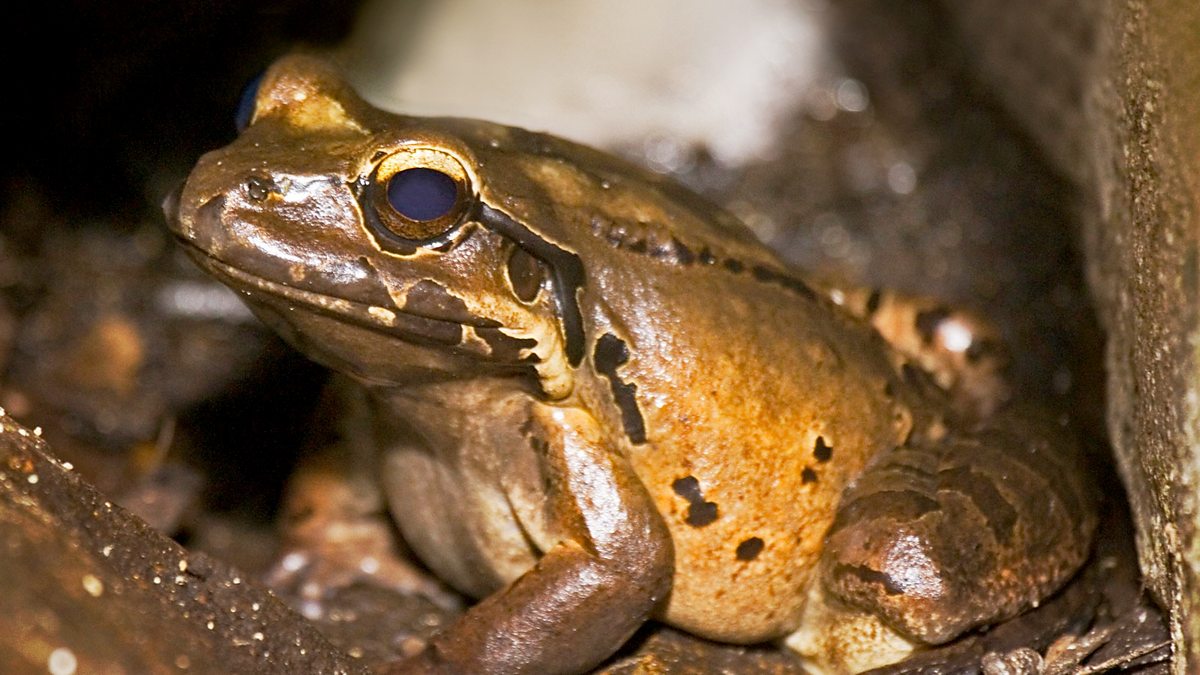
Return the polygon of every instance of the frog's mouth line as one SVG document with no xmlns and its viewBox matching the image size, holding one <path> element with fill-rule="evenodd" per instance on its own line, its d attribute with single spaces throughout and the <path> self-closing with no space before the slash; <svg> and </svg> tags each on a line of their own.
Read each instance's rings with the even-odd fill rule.
<svg viewBox="0 0 1200 675">
<path fill-rule="evenodd" d="M 192 258 L 203 268 L 228 286 L 245 294 L 262 293 L 309 308 L 320 314 L 367 329 L 399 337 L 407 341 L 433 346 L 459 346 L 463 344 L 465 325 L 459 322 L 425 316 L 397 309 L 364 304 L 338 297 L 305 290 L 246 272 L 213 257 L 190 242 L 185 242 Z"/>
</svg>

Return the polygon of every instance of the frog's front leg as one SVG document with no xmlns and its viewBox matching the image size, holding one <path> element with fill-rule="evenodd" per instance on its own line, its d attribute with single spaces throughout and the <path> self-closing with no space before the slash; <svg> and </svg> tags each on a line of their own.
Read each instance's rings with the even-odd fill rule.
<svg viewBox="0 0 1200 675">
<path fill-rule="evenodd" d="M 422 654 L 391 666 L 386 673 L 574 673 L 590 669 L 619 648 L 669 593 L 673 570 L 673 550 L 670 535 L 650 496 L 625 458 L 607 442 L 594 418 L 584 410 L 533 405 L 533 427 L 551 499 L 551 513 L 561 531 L 560 541 L 543 555 L 535 566 L 506 588 L 482 600 L 443 633 L 436 636 Z"/>
<path fill-rule="evenodd" d="M 917 648 L 944 643 L 977 626 L 1003 621 L 1027 609 L 1063 585 L 1088 556 L 1095 523 L 1093 495 L 1082 470 L 1075 444 L 1057 429 L 1014 414 L 1004 414 L 969 432 L 917 439 L 880 457 L 844 495 L 820 562 L 820 583 L 814 585 L 802 627 L 787 643 L 807 658 L 818 672 L 856 672 L 898 660 Z"/>
</svg>

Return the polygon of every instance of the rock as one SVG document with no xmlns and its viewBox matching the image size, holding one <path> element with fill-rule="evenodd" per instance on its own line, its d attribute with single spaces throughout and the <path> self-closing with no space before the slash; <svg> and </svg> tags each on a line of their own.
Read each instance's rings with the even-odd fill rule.
<svg viewBox="0 0 1200 675">
<path fill-rule="evenodd" d="M 1076 187 L 1088 281 L 1107 340 L 1108 405 L 1107 426 L 1136 521 L 1140 558 L 1148 587 L 1169 612 L 1176 656 L 1175 673 L 1194 672 L 1200 665 L 1200 492 L 1200 363 L 1196 358 L 1200 327 L 1196 296 L 1200 293 L 1200 119 L 1200 6 L 1193 2 L 1163 3 L 1106 1 L 1080 4 L 1067 0 L 974 1 L 941 3 L 963 42 L 972 46 L 974 71 Z"/>
<path fill-rule="evenodd" d="M 146 673 L 155 672 L 228 673 L 365 672 L 361 666 L 331 646 L 317 630 L 267 592 L 224 563 L 183 549 L 106 499 L 51 456 L 39 436 L 0 413 L 0 595 L 0 673 Z"/>
</svg>

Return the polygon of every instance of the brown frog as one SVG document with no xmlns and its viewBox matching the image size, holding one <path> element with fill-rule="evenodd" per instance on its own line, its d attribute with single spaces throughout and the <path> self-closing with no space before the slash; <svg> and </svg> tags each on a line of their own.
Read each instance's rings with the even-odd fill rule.
<svg viewBox="0 0 1200 675">
<path fill-rule="evenodd" d="M 549 136 L 480 121 L 403 117 L 376 110 L 360 100 L 330 65 L 312 56 L 290 56 L 273 65 L 259 85 L 248 126 L 232 145 L 204 156 L 167 209 L 172 228 L 201 266 L 242 294 L 259 316 L 302 351 L 367 386 L 379 412 L 380 475 L 392 513 L 407 543 L 438 577 L 480 601 L 416 656 L 392 666 L 390 672 L 567 673 L 586 671 L 614 652 L 646 619 L 657 619 L 705 638 L 738 643 L 783 640 L 819 672 L 851 672 L 900 660 L 913 651 L 1020 613 L 1062 585 L 1087 557 L 1095 518 L 1073 445 L 1058 429 L 1006 408 L 985 417 L 962 411 L 917 363 L 968 364 L 978 358 L 978 336 L 948 346 L 930 336 L 954 316 L 877 322 L 892 342 L 870 325 L 882 302 L 875 294 L 841 307 L 845 291 L 816 289 L 781 263 L 735 219 L 671 182 L 593 150 Z M 890 342 L 955 352 L 941 362 Z"/>
</svg>

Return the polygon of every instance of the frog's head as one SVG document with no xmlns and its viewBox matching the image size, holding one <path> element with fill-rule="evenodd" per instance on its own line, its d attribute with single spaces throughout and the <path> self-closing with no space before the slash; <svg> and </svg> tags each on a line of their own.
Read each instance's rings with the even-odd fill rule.
<svg viewBox="0 0 1200 675">
<path fill-rule="evenodd" d="M 299 348 L 329 365 L 380 384 L 493 372 L 537 372 L 542 387 L 551 397 L 568 394 L 585 349 L 578 290 L 584 281 L 580 256 L 544 225 L 554 220 L 542 187 L 501 150 L 514 134 L 535 135 L 481 122 L 411 118 L 382 113 L 363 102 L 323 60 L 291 55 L 272 66 L 261 78 L 244 130 L 234 143 L 203 156 L 179 192 L 166 201 L 169 226 L 203 267 L 244 296 L 257 313 Z"/>
</svg>

